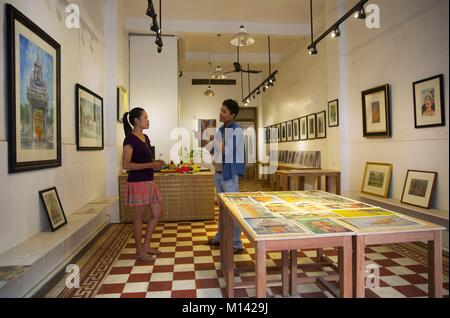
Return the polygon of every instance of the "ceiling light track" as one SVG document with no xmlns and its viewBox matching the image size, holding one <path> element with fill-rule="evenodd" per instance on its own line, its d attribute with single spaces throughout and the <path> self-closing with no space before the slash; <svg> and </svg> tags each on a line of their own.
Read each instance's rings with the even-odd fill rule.
<svg viewBox="0 0 450 318">
<path fill-rule="evenodd" d="M 366 19 L 366 14 L 364 6 L 370 0 L 361 0 L 351 9 L 342 17 L 316 39 L 314 41 L 313 17 L 313 13 L 312 0 L 310 0 L 311 25 L 311 43 L 308 47 L 309 54 L 314 55 L 318 54 L 317 48 L 317 44 L 326 37 L 330 34 L 332 38 L 336 38 L 340 37 L 341 33 L 339 26 L 352 15 L 358 19 Z"/>
</svg>

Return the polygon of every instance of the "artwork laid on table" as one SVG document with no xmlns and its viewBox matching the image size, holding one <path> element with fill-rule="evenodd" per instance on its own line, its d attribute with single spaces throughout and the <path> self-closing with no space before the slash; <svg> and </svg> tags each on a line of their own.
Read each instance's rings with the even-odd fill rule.
<svg viewBox="0 0 450 318">
<path fill-rule="evenodd" d="M 333 100 L 328 103 L 328 125 L 330 128 L 339 126 L 339 100 Z"/>
<path fill-rule="evenodd" d="M 104 139 L 103 98 L 86 88 L 78 84 L 76 86 L 76 104 L 77 132 L 76 136 L 77 140 L 77 150 L 83 151 L 84 150 L 104 150 Z"/>
<path fill-rule="evenodd" d="M 317 138 L 320 139 L 324 139 L 327 137 L 326 132 L 326 112 L 324 111 L 317 114 L 316 113 L 317 126 L 316 124 L 317 132 Z"/>
<path fill-rule="evenodd" d="M 45 209 L 51 228 L 52 232 L 53 232 L 68 223 L 62 206 L 60 200 L 57 190 L 55 187 L 45 190 L 39 192 L 41 200 Z"/>
<path fill-rule="evenodd" d="M 13 173 L 61 166 L 61 46 L 43 30 L 10 4 L 6 4 L 7 44 L 7 74 L 9 118 L 8 123 L 9 173 Z"/>
<path fill-rule="evenodd" d="M 435 187 L 436 179 L 438 174 L 435 172 L 420 171 L 412 170 L 408 170 L 403 190 L 401 201 L 403 203 L 425 208 L 429 208 L 433 192 Z"/>
<path fill-rule="evenodd" d="M 198 130 L 201 134 L 202 138 L 199 141 L 199 146 L 203 148 L 204 147 L 214 139 L 216 132 L 216 127 L 217 123 L 216 119 L 202 119 L 198 120 Z"/>
<path fill-rule="evenodd" d="M 367 204 L 357 202 L 355 203 L 345 203 L 329 204 L 325 204 L 326 207 L 331 210 L 336 209 L 357 209 L 368 208 L 373 207 Z"/>
<path fill-rule="evenodd" d="M 308 124 L 307 126 L 308 128 L 307 139 L 310 140 L 316 139 L 316 114 L 312 114 L 307 117 Z"/>
<path fill-rule="evenodd" d="M 274 216 L 264 205 L 256 203 L 252 203 L 254 204 L 236 204 L 236 207 L 244 219 L 269 218 L 273 218 Z"/>
<path fill-rule="evenodd" d="M 290 213 L 298 211 L 293 207 L 289 205 L 285 204 L 268 204 L 264 206 L 271 212 L 276 213 Z"/>
<path fill-rule="evenodd" d="M 363 119 L 363 133 L 364 137 L 391 137 L 390 120 L 390 86 L 387 84 L 385 85 L 362 92 L 362 101 L 363 109 L 362 107 Z"/>
<path fill-rule="evenodd" d="M 295 119 L 294 121 L 293 119 L 293 140 L 295 141 L 299 141 L 300 139 L 300 121 L 299 119 Z"/>
<path fill-rule="evenodd" d="M 252 199 L 257 202 L 262 203 L 271 203 L 280 204 L 285 202 L 275 196 L 272 196 L 268 195 L 266 196 L 251 196 L 251 200 Z"/>
<path fill-rule="evenodd" d="M 387 198 L 389 190 L 390 182 L 392 171 L 392 165 L 385 163 L 377 163 L 367 162 L 366 165 L 363 182 L 362 188 L 361 192 L 368 194 L 377 196 Z"/>
<path fill-rule="evenodd" d="M 307 126 L 308 128 L 307 121 L 307 117 L 304 117 L 300 118 L 300 140 L 307 140 L 308 138 L 308 131 Z"/>
<path fill-rule="evenodd" d="M 286 213 L 282 213 L 278 214 L 278 215 L 290 220 L 294 220 L 294 221 L 306 219 L 323 218 L 334 218 L 338 217 L 337 215 L 331 212 L 327 211 L 318 211 L 314 212 L 304 212 Z"/>
<path fill-rule="evenodd" d="M 422 224 L 406 219 L 396 215 L 391 216 L 370 217 L 354 218 L 344 218 L 340 220 L 346 223 L 359 229 L 366 230 L 384 228 L 411 227 L 415 227 L 422 226 Z"/>
<path fill-rule="evenodd" d="M 295 219 L 295 223 L 296 222 L 302 225 L 313 233 L 317 235 L 322 235 L 338 233 L 347 233 L 352 231 L 344 226 L 330 219 L 324 218 L 318 218 L 316 219 Z"/>
<path fill-rule="evenodd" d="M 121 123 L 123 122 L 123 116 L 125 113 L 130 111 L 129 102 L 128 92 L 126 88 L 120 85 L 117 89 L 117 121 Z"/>
<path fill-rule="evenodd" d="M 444 86 L 444 77 L 442 74 L 433 77 L 418 81 L 413 83 L 414 101 L 414 108 L 415 128 L 421 128 L 432 127 L 445 126 L 445 109 Z"/>
<path fill-rule="evenodd" d="M 287 141 L 293 141 L 293 121 L 288 121 L 287 124 Z"/>
<path fill-rule="evenodd" d="M 236 196 L 234 197 L 227 197 L 230 202 L 233 203 L 256 203 L 250 197 L 246 196 Z"/>
<path fill-rule="evenodd" d="M 394 215 L 394 213 L 380 208 L 363 208 L 361 209 L 346 209 L 332 210 L 332 212 L 340 216 L 341 217 L 347 218 L 364 217 L 385 216 L 389 216 Z"/>
<path fill-rule="evenodd" d="M 283 218 L 264 218 L 262 219 L 246 219 L 247 223 L 257 235 L 264 235 L 285 234 L 297 234 L 308 233 L 304 229 L 289 221 Z"/>
<path fill-rule="evenodd" d="M 286 142 L 287 140 L 287 123 L 285 122 L 281 124 L 281 142 Z"/>
</svg>

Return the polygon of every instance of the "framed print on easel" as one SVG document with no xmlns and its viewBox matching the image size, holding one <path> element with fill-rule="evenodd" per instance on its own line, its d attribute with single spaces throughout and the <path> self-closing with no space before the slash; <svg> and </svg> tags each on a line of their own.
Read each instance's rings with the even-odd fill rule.
<svg viewBox="0 0 450 318">
<path fill-rule="evenodd" d="M 388 84 L 362 92 L 363 136 L 366 137 L 391 137 L 390 120 L 390 88 L 389 84 Z"/>
<path fill-rule="evenodd" d="M 444 86 L 444 77 L 442 74 L 413 83 L 414 99 L 414 110 L 415 128 L 425 128 L 445 126 L 445 109 Z"/>
<path fill-rule="evenodd" d="M 23 14 L 10 4 L 6 4 L 6 25 L 7 29 L 6 38 L 7 74 L 9 118 L 8 123 L 9 173 L 51 168 L 61 166 L 61 48 L 60 44 Z"/>
</svg>

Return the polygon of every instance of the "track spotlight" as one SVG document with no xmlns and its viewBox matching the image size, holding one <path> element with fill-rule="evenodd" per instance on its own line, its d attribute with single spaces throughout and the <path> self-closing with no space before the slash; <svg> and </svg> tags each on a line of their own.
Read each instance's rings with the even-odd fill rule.
<svg viewBox="0 0 450 318">
<path fill-rule="evenodd" d="M 356 12 L 354 16 L 357 19 L 366 19 L 366 13 L 364 7 L 365 6 L 361 6 Z"/>
<path fill-rule="evenodd" d="M 309 47 L 309 54 L 312 55 L 317 55 L 318 53 L 317 49 L 315 45 L 313 45 Z"/>
<path fill-rule="evenodd" d="M 340 37 L 341 33 L 340 28 L 339 30 L 339 26 L 337 26 L 336 29 L 331 32 L 331 36 L 332 38 L 336 38 Z"/>
<path fill-rule="evenodd" d="M 154 8 L 153 3 L 153 1 L 152 0 L 148 0 L 148 8 L 146 14 L 148 16 L 154 18 L 152 19 L 156 19 L 157 15 Z"/>
<path fill-rule="evenodd" d="M 252 95 L 253 99 L 256 99 L 256 95 L 254 94 Z"/>
<path fill-rule="evenodd" d="M 264 88 L 267 89 L 269 88 L 269 84 L 267 83 L 266 82 Z"/>
<path fill-rule="evenodd" d="M 155 32 L 156 33 L 160 33 L 160 29 L 158 23 L 156 19 L 153 19 L 153 21 L 151 27 L 150 26 L 151 31 Z"/>
<path fill-rule="evenodd" d="M 246 102 L 245 101 L 244 106 L 248 106 L 248 102 Z"/>
<path fill-rule="evenodd" d="M 260 95 L 261 93 L 260 89 L 257 90 L 257 95 Z"/>
</svg>

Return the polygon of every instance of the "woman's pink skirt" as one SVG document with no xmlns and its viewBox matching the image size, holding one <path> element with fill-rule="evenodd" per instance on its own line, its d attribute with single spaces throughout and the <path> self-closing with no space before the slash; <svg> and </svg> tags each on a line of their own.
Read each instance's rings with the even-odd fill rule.
<svg viewBox="0 0 450 318">
<path fill-rule="evenodd" d="M 149 181 L 145 182 L 127 182 L 125 193 L 125 205 L 133 207 L 139 206 L 143 206 L 157 204 L 161 204 L 161 197 L 159 189 L 154 181 Z"/>
</svg>

